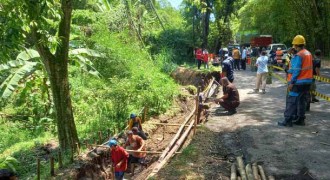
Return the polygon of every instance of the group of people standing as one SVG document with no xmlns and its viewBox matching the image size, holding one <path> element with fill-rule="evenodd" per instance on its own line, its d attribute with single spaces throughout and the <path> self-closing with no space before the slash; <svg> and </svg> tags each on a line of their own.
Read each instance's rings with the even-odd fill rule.
<svg viewBox="0 0 330 180">
<path fill-rule="evenodd" d="M 197 61 L 197 65 L 199 70 L 200 68 L 202 63 L 206 64 L 205 65 L 205 69 L 208 69 L 209 68 L 208 63 L 209 63 L 209 59 L 213 58 L 209 56 L 212 54 L 209 54 L 206 48 L 195 48 L 194 52 L 195 58 Z"/>
<path fill-rule="evenodd" d="M 125 144 L 121 147 L 116 139 L 110 139 L 109 144 L 111 151 L 111 159 L 113 164 L 115 175 L 115 180 L 122 180 L 126 171 L 131 169 L 132 163 L 137 163 L 144 164 L 146 155 L 145 151 L 146 145 L 145 140 L 147 140 L 147 136 L 144 132 L 142 128 L 142 124 L 140 118 L 136 116 L 133 112 L 130 116 L 130 119 L 128 123 L 128 131 L 126 132 L 127 138 Z M 127 150 L 132 150 L 132 152 L 128 153 Z"/>
<path fill-rule="evenodd" d="M 298 35 L 292 41 L 293 47 L 289 50 L 288 57 L 286 61 L 286 67 L 288 87 L 288 92 L 286 98 L 286 108 L 284 114 L 284 121 L 277 122 L 279 126 L 292 126 L 292 124 L 301 125 L 305 125 L 305 111 L 309 109 L 309 104 L 320 101 L 310 92 L 316 90 L 315 78 L 314 80 L 313 75 L 320 76 L 321 59 L 320 61 L 321 50 L 316 50 L 314 57 L 305 47 L 306 44 L 304 36 Z M 227 110 L 229 115 L 236 113 L 236 109 L 239 105 L 239 94 L 234 84 L 234 68 L 237 64 L 238 60 L 233 57 L 228 53 L 222 63 L 221 81 L 223 88 L 223 97 L 214 101 Z M 255 65 L 257 68 L 257 73 L 254 93 L 258 93 L 260 89 L 264 95 L 266 92 L 266 81 L 268 73 L 268 69 L 269 59 L 265 50 L 262 50 L 260 55 L 257 59 Z M 239 50 L 234 49 L 232 54 L 237 56 Z M 279 51 L 278 55 L 281 55 Z M 283 63 L 282 61 L 277 63 Z"/>
</svg>

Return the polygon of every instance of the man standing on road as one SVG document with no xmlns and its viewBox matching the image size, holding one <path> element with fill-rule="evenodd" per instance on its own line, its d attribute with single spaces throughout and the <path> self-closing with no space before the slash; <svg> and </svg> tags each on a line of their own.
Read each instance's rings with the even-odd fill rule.
<svg viewBox="0 0 330 180">
<path fill-rule="evenodd" d="M 234 50 L 232 52 L 232 56 L 234 60 L 234 69 L 237 70 L 237 69 L 240 70 L 240 52 L 237 47 L 234 47 Z"/>
<path fill-rule="evenodd" d="M 245 46 L 243 46 L 242 54 L 241 59 L 241 66 L 243 70 L 246 70 L 246 64 L 247 54 L 247 50 Z"/>
<path fill-rule="evenodd" d="M 268 72 L 268 66 L 267 68 L 268 62 L 268 57 L 266 55 L 266 51 L 262 51 L 261 55 L 257 60 L 256 64 L 255 64 L 257 67 L 257 71 L 256 86 L 254 90 L 255 93 L 258 93 L 259 91 L 260 86 L 261 84 L 262 93 L 264 94 L 266 93 L 265 89 L 266 85 L 266 80 Z"/>
<path fill-rule="evenodd" d="M 284 121 L 278 122 L 278 126 L 287 126 L 292 127 L 293 123 L 297 125 L 305 125 L 306 96 L 309 92 L 310 86 L 312 82 L 313 78 L 313 69 L 312 56 L 310 52 L 305 49 L 305 38 L 301 35 L 296 35 L 292 42 L 294 50 L 298 53 L 292 58 L 289 67 L 287 79 L 288 83 L 288 88 L 289 92 L 287 96 L 286 103 L 286 108 L 284 113 L 284 117 L 285 117 Z M 297 118 L 298 118 L 296 122 L 291 122 Z"/>
<path fill-rule="evenodd" d="M 229 56 L 228 55 L 228 54 L 225 55 L 226 59 L 222 62 L 222 72 L 221 77 L 227 77 L 230 82 L 232 83 L 234 80 L 233 64 L 232 61 L 233 63 L 233 58 Z"/>
<path fill-rule="evenodd" d="M 236 109 L 239 105 L 240 104 L 239 95 L 238 91 L 234 84 L 230 83 L 230 82 L 227 77 L 223 77 L 222 79 L 221 77 L 221 83 L 224 88 L 224 94 L 221 98 L 214 100 L 215 103 L 219 103 L 221 107 L 222 107 L 228 111 L 227 114 L 230 115 L 237 113 Z"/>
</svg>

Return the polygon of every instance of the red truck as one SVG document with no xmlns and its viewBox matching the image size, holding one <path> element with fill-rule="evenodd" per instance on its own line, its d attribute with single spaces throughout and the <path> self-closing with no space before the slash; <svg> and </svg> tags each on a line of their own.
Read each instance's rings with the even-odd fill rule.
<svg viewBox="0 0 330 180">
<path fill-rule="evenodd" d="M 252 38 L 250 41 L 250 45 L 253 47 L 266 47 L 270 44 L 272 43 L 272 37 L 270 36 L 264 36 L 260 35 L 262 36 Z"/>
</svg>

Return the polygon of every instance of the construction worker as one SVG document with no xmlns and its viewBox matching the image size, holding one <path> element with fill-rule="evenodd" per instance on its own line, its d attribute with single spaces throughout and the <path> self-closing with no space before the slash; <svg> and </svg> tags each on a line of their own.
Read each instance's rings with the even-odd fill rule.
<svg viewBox="0 0 330 180">
<path fill-rule="evenodd" d="M 240 52 L 237 47 L 234 47 L 233 51 L 232 52 L 232 56 L 234 60 L 234 69 L 237 70 L 237 69 L 240 70 Z"/>
<path fill-rule="evenodd" d="M 128 123 L 128 130 L 133 130 L 133 129 L 135 126 L 138 130 L 139 134 L 142 134 L 141 138 L 142 137 L 146 137 L 149 135 L 143 131 L 142 124 L 140 117 L 139 117 L 134 113 L 133 112 L 130 116 L 130 119 Z"/>
<path fill-rule="evenodd" d="M 132 130 L 133 134 L 136 135 L 140 136 L 143 140 L 147 140 L 147 137 L 144 132 L 140 131 L 139 130 L 137 127 L 133 127 Z"/>
<path fill-rule="evenodd" d="M 278 47 L 276 53 L 276 58 L 277 66 L 282 67 L 283 65 L 282 59 L 283 55 L 283 52 L 280 47 Z"/>
<path fill-rule="evenodd" d="M 129 155 L 124 148 L 118 145 L 116 140 L 114 139 L 113 139 L 109 141 L 109 144 L 111 152 L 111 158 L 115 172 L 115 179 L 118 180 L 123 180 L 124 176 L 124 172 L 127 170 L 127 166 Z"/>
<path fill-rule="evenodd" d="M 292 42 L 294 50 L 296 54 L 291 60 L 289 67 L 287 79 L 288 83 L 288 88 L 289 92 L 286 99 L 286 108 L 284 114 L 284 120 L 278 123 L 279 126 L 287 126 L 292 127 L 292 124 L 301 125 L 305 125 L 306 96 L 309 92 L 310 86 L 313 80 L 313 69 L 312 56 L 310 52 L 304 48 L 306 43 L 305 39 L 302 35 L 298 35 L 294 37 Z M 294 122 L 292 121 L 298 119 Z"/>
<path fill-rule="evenodd" d="M 146 153 L 144 152 L 136 152 L 139 151 L 145 151 L 145 142 L 140 136 L 136 135 L 134 135 L 132 131 L 129 131 L 125 134 L 127 134 L 127 139 L 125 145 L 124 143 L 124 148 L 127 148 L 131 150 L 134 150 L 135 152 L 130 153 L 128 160 L 128 166 L 130 169 L 131 171 L 132 163 L 137 163 L 144 164 L 145 162 Z M 134 173 L 133 170 L 131 173 L 135 174 Z"/>
</svg>

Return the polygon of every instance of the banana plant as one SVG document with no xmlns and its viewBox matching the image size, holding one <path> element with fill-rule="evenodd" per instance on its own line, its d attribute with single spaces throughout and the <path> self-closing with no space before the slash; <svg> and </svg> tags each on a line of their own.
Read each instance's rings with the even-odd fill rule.
<svg viewBox="0 0 330 180">
<path fill-rule="evenodd" d="M 12 60 L 0 65 L 0 70 L 1 74 L 8 74 L 1 83 L 0 81 L 0 99 L 8 99 L 19 86 L 25 82 L 29 78 L 34 75 L 35 72 L 39 70 L 43 72 L 45 78 L 47 74 L 41 60 L 40 56 L 36 50 L 31 49 L 27 49 L 22 52 L 17 56 L 16 60 Z M 76 49 L 70 50 L 69 54 L 70 60 L 77 62 L 78 63 L 74 63 L 79 66 L 82 70 L 88 73 L 97 77 L 101 76 L 99 72 L 93 67 L 93 62 L 87 57 L 94 57 L 99 58 L 104 56 L 99 53 L 93 50 L 82 48 Z"/>
<path fill-rule="evenodd" d="M 7 169 L 12 171 L 16 173 L 16 170 L 19 164 L 19 162 L 14 158 L 10 156 L 6 157 L 3 161 L 0 161 L 0 169 Z"/>
</svg>

